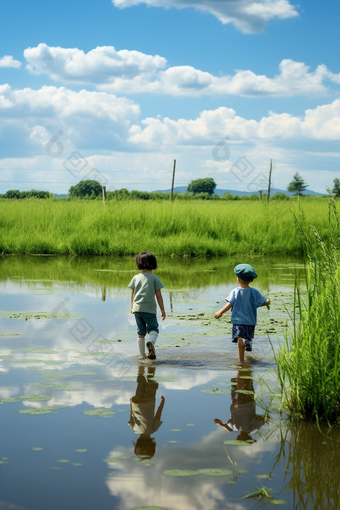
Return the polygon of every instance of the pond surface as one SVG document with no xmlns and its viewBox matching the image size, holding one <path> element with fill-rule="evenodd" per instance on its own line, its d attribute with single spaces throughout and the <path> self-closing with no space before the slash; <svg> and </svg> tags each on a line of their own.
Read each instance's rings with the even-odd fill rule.
<svg viewBox="0 0 340 510">
<path fill-rule="evenodd" d="M 164 509 L 179 510 L 248 509 L 273 506 L 290 509 L 340 508 L 339 476 L 340 472 L 338 452 L 340 437 L 338 429 L 319 429 L 311 424 L 293 424 L 278 412 L 279 403 L 273 351 L 291 325 L 289 314 L 293 313 L 293 289 L 296 275 L 303 277 L 302 261 L 291 257 L 232 258 L 201 260 L 159 259 L 158 275 L 164 284 L 163 295 L 168 318 L 161 325 L 155 362 L 138 362 L 134 317 L 130 313 L 130 290 L 126 287 L 136 272 L 134 259 L 33 257 L 25 258 L 7 257 L 0 260 L 0 352 L 1 366 L 0 403 L 1 407 L 0 508 L 17 510 L 102 509 Z M 225 304 L 224 298 L 236 284 L 233 266 L 245 261 L 254 265 L 259 276 L 255 286 L 272 301 L 271 310 L 260 308 L 253 351 L 242 368 L 238 362 L 237 346 L 231 342 L 230 314 L 217 321 L 212 315 Z"/>
</svg>

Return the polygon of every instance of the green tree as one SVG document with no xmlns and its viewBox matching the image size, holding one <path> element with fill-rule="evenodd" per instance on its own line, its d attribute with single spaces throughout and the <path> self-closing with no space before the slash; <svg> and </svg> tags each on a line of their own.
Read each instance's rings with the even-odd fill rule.
<svg viewBox="0 0 340 510">
<path fill-rule="evenodd" d="M 90 198 L 94 198 L 102 193 L 102 188 L 101 184 L 97 181 L 93 180 L 84 180 L 86 181 L 81 181 L 77 184 L 70 187 L 69 192 L 69 197 L 74 198 L 83 198 L 87 197 Z"/>
<path fill-rule="evenodd" d="M 293 179 L 289 184 L 287 188 L 288 192 L 292 192 L 296 195 L 301 195 L 305 190 L 308 186 L 308 185 L 302 178 L 297 171 L 293 177 Z"/>
<path fill-rule="evenodd" d="M 216 187 L 216 184 L 213 178 L 211 178 L 207 177 L 207 178 L 192 180 L 189 184 L 187 188 L 187 192 L 191 192 L 195 195 L 201 193 L 208 193 L 209 197 L 213 195 Z"/>
<path fill-rule="evenodd" d="M 333 181 L 334 185 L 332 191 L 336 197 L 340 197 L 340 180 L 337 178 L 336 177 Z"/>
</svg>

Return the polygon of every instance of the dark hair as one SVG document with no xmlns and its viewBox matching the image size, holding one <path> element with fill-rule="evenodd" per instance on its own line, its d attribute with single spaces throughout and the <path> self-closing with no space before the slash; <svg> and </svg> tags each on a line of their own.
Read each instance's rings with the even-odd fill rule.
<svg viewBox="0 0 340 510">
<path fill-rule="evenodd" d="M 137 266 L 140 270 L 145 269 L 149 270 L 153 270 L 157 268 L 157 263 L 156 258 L 152 252 L 148 252 L 146 251 L 138 254 L 136 258 L 136 262 Z"/>
<path fill-rule="evenodd" d="M 141 457 L 146 458 L 150 458 L 154 456 L 155 455 L 156 447 L 156 443 L 155 439 L 150 437 L 148 438 L 143 438 L 139 437 L 136 442 L 134 451 L 135 455 Z"/>
</svg>

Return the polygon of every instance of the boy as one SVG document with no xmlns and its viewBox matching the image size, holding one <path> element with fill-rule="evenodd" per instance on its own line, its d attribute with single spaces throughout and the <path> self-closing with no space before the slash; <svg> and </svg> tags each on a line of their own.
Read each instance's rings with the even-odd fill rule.
<svg viewBox="0 0 340 510">
<path fill-rule="evenodd" d="M 159 328 L 156 314 L 157 312 L 155 298 L 156 298 L 161 311 L 162 321 L 166 318 L 161 290 L 164 286 L 158 277 L 153 274 L 153 270 L 157 268 L 157 263 L 156 258 L 152 252 L 140 252 L 136 258 L 136 263 L 141 273 L 133 277 L 129 285 L 131 289 L 131 313 L 134 314 L 137 326 L 137 335 L 138 333 L 137 343 L 141 359 L 145 359 L 145 339 L 146 333 L 149 333 L 150 340 L 147 342 L 148 354 L 147 356 L 149 360 L 156 360 L 156 354 L 155 345 L 159 332 Z"/>
<path fill-rule="evenodd" d="M 270 300 L 265 297 L 256 289 L 250 287 L 249 283 L 253 281 L 258 276 L 253 267 L 248 264 L 239 264 L 234 269 L 239 287 L 232 290 L 226 299 L 227 303 L 220 311 L 215 314 L 215 318 L 218 319 L 226 312 L 232 308 L 232 314 L 231 318 L 232 326 L 232 342 L 238 343 L 239 358 L 240 362 L 244 362 L 244 351 L 252 351 L 252 340 L 254 337 L 255 326 L 257 321 L 257 308 L 263 306 L 269 306 Z"/>
</svg>

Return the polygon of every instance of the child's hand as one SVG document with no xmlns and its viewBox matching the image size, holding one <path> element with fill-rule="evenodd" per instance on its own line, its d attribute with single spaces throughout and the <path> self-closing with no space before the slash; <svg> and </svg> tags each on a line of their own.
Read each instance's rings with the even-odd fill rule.
<svg viewBox="0 0 340 510">
<path fill-rule="evenodd" d="M 219 319 L 223 314 L 222 315 L 221 311 L 217 312 L 216 312 L 214 316 L 215 316 L 216 319 Z"/>
<path fill-rule="evenodd" d="M 166 317 L 166 313 L 163 309 L 163 311 L 161 311 L 161 316 L 163 321 L 164 321 Z"/>
<path fill-rule="evenodd" d="M 133 310 L 131 308 L 131 314 L 133 314 Z"/>
</svg>

